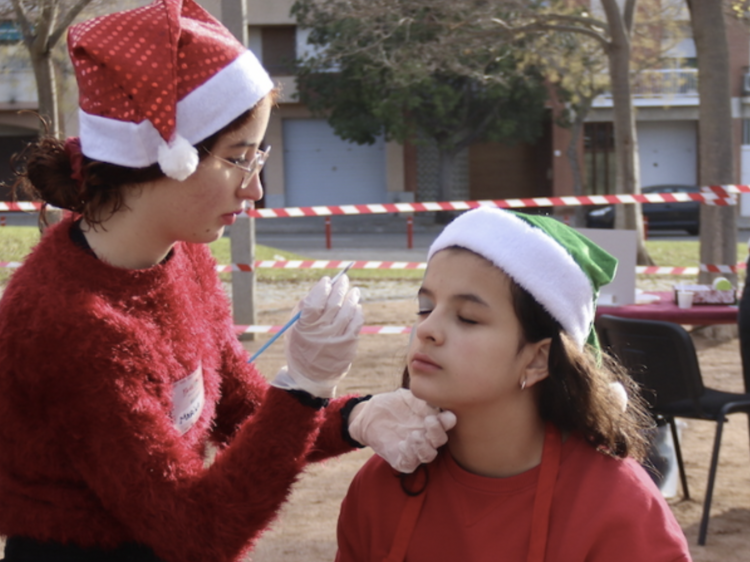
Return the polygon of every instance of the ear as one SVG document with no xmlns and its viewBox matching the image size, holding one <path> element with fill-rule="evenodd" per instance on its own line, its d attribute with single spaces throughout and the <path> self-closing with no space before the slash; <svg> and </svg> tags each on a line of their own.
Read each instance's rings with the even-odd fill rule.
<svg viewBox="0 0 750 562">
<path fill-rule="evenodd" d="M 528 356 L 528 360 L 524 369 L 524 375 L 527 388 L 531 387 L 548 377 L 549 373 L 549 355 L 551 344 L 551 338 L 547 338 L 534 343 L 528 344 L 525 352 Z"/>
</svg>

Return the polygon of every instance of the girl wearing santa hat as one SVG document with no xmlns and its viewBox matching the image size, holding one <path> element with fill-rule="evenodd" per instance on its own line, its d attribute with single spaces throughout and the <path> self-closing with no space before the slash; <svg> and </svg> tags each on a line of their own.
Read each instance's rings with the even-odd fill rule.
<svg viewBox="0 0 750 562">
<path fill-rule="evenodd" d="M 598 288 L 612 280 L 617 260 L 579 233 L 550 217 L 524 215 L 493 208 L 480 208 L 462 214 L 442 231 L 429 250 L 427 271 L 418 294 L 419 311 L 407 357 L 406 382 L 415 395 L 456 415 L 457 421 L 437 459 L 409 475 L 402 475 L 374 456 L 356 476 L 343 503 L 338 526 L 338 562 L 413 562 L 442 560 L 556 562 L 690 561 L 685 537 L 651 478 L 636 461 L 644 456 L 650 422 L 637 397 L 634 383 L 618 370 L 607 367 L 596 351 L 596 335 L 592 328 Z"/>
<path fill-rule="evenodd" d="M 71 211 L 70 216 L 49 229 L 7 287 L 0 304 L 0 533 L 7 538 L 5 561 L 238 561 L 272 520 L 305 465 L 368 444 L 400 470 L 409 471 L 434 456 L 452 419 L 409 394 L 389 393 L 372 398 L 334 397 L 335 386 L 350 368 L 363 320 L 357 292 L 344 276 L 334 283 L 324 277 L 299 304 L 300 320 L 287 332 L 286 365 L 268 385 L 235 337 L 228 305 L 206 243 L 216 240 L 246 207 L 263 195 L 258 175 L 270 152 L 261 148 L 274 97 L 272 82 L 254 56 L 193 0 L 158 0 L 148 6 L 100 17 L 71 27 L 67 41 L 80 89 L 80 139 L 43 139 L 30 147 L 18 182 L 47 203 Z M 220 446 L 214 462 L 206 467 L 203 454 L 209 441 Z M 381 421 L 383 408 L 392 415 Z"/>
</svg>

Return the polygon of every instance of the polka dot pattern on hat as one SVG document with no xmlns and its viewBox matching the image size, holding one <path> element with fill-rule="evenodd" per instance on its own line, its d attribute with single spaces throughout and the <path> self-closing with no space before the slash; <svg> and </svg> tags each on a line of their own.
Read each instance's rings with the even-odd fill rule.
<svg viewBox="0 0 750 562">
<path fill-rule="evenodd" d="M 96 18 L 72 27 L 68 36 L 69 47 L 79 85 L 79 103 L 82 110 L 93 115 L 137 123 L 146 120 L 150 121 L 165 141 L 169 141 L 175 129 L 176 103 L 209 79 L 245 51 L 244 47 L 217 21 L 191 0 L 162 0 L 144 7 Z"/>
</svg>

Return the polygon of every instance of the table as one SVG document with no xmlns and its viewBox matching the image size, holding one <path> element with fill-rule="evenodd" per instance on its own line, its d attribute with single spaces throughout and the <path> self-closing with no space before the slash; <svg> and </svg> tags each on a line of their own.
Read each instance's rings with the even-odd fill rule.
<svg viewBox="0 0 750 562">
<path fill-rule="evenodd" d="M 596 317 L 605 314 L 620 317 L 664 321 L 687 325 L 737 324 L 738 305 L 695 305 L 688 309 L 680 309 L 674 301 L 674 293 L 670 292 L 653 292 L 647 293 L 659 296 L 660 300 L 650 304 L 634 304 L 618 306 L 599 305 L 596 310 Z"/>
</svg>

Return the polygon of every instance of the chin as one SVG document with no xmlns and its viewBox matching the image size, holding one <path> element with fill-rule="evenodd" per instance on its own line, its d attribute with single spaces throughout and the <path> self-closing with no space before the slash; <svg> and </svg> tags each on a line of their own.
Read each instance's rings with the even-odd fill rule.
<svg viewBox="0 0 750 562">
<path fill-rule="evenodd" d="M 445 397 L 427 381 L 423 380 L 418 376 L 411 376 L 410 381 L 409 388 L 414 396 L 426 402 L 430 405 L 437 408 L 443 408 L 446 401 Z"/>
<path fill-rule="evenodd" d="M 206 244 L 214 242 L 218 240 L 223 236 L 225 228 L 222 225 L 218 230 L 212 231 L 206 231 L 202 236 L 198 236 L 196 240 L 193 240 L 193 242 Z"/>
</svg>

